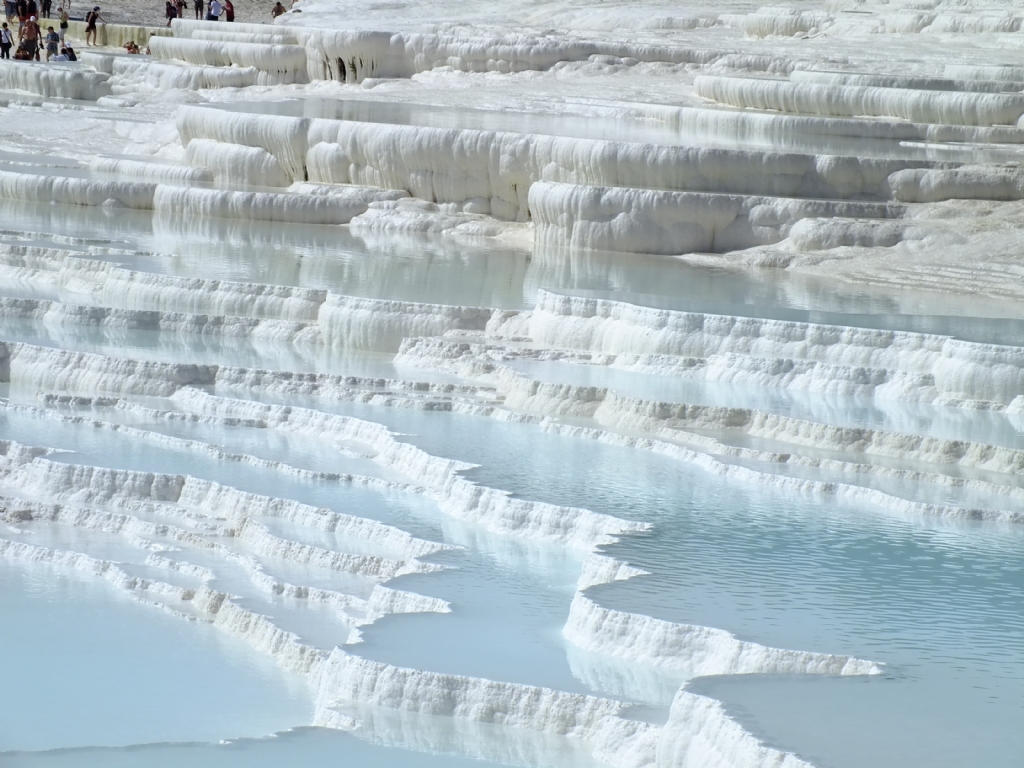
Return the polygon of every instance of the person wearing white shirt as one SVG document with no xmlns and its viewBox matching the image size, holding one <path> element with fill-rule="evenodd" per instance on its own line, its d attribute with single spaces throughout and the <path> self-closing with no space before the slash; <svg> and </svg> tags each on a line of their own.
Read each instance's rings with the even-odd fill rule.
<svg viewBox="0 0 1024 768">
<path fill-rule="evenodd" d="M 219 0 L 211 0 L 208 6 L 208 14 L 206 18 L 207 20 L 218 21 L 223 9 L 223 7 Z"/>
<path fill-rule="evenodd" d="M 13 44 L 13 35 L 6 22 L 4 22 L 0 28 L 0 58 L 6 59 L 10 59 L 10 50 Z"/>
</svg>

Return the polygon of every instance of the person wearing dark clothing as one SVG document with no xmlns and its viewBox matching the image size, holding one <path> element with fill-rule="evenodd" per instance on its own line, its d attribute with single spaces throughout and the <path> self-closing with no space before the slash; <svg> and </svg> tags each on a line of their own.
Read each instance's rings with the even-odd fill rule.
<svg viewBox="0 0 1024 768">
<path fill-rule="evenodd" d="M 27 0 L 16 0 L 17 15 L 19 23 L 18 30 L 18 35 L 19 43 L 23 39 L 24 29 L 30 17 L 28 13 Z"/>
<path fill-rule="evenodd" d="M 13 44 L 13 35 L 6 22 L 4 22 L 0 28 L 0 58 L 5 59 L 10 59 L 10 50 Z"/>
<path fill-rule="evenodd" d="M 226 22 L 234 22 L 234 8 L 231 0 L 225 0 L 223 8 Z"/>
<path fill-rule="evenodd" d="M 100 14 L 100 6 L 95 6 L 92 11 L 86 14 L 85 20 L 86 24 L 85 37 L 87 46 L 90 45 L 90 36 L 92 39 L 92 46 L 98 45 L 97 40 L 97 25 L 99 21 L 106 22 Z"/>
</svg>

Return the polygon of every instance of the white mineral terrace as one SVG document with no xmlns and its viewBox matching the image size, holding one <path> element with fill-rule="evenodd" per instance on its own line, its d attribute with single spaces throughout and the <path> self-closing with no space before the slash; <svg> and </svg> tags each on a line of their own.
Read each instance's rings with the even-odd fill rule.
<svg viewBox="0 0 1024 768">
<path fill-rule="evenodd" d="M 0 764 L 14 768 L 320 766 L 443 768 L 1019 768 L 1024 749 L 1024 29 L 1024 0 L 791 0 L 787 6 L 654 0 L 575 2 L 299 0 L 272 19 L 272 3 L 239 5 L 238 22 L 177 19 L 168 27 L 137 26 L 156 11 L 110 6 L 98 46 L 85 46 L 80 22 L 68 31 L 78 62 L 0 62 Z"/>
</svg>

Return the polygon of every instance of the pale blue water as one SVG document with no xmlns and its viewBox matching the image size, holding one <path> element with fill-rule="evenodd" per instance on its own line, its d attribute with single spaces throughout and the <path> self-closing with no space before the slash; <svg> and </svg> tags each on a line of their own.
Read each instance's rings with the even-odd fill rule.
<svg viewBox="0 0 1024 768">
<path fill-rule="evenodd" d="M 580 365 L 554 361 L 512 360 L 508 366 L 538 380 L 580 386 L 606 387 L 625 396 L 642 400 L 674 402 L 720 407 L 747 408 L 809 421 L 847 427 L 865 428 L 978 442 L 1009 447 L 1024 447 L 1024 422 L 1018 414 L 981 410 L 971 411 L 939 405 L 876 398 L 843 396 L 827 393 L 758 387 L 741 383 L 706 381 L 700 378 L 666 376 L 622 370 L 596 365 Z M 725 442 L 734 442 L 737 438 L 726 438 Z"/>
<path fill-rule="evenodd" d="M 186 743 L 142 744 L 128 748 L 111 750 L 81 749 L 46 752 L 4 754 L 4 765 L 14 768 L 76 768 L 99 765 L 115 768 L 136 768 L 141 765 L 157 768 L 174 768 L 185 765 L 201 768 L 278 768 L 284 765 L 303 765 L 339 768 L 355 765 L 364 768 L 389 768 L 398 765 L 414 768 L 484 768 L 510 764 L 499 759 L 491 760 L 481 757 L 467 757 L 457 754 L 459 740 L 439 724 L 432 723 L 435 727 L 435 752 L 415 751 L 416 744 L 402 740 L 398 728 L 390 733 L 378 732 L 362 737 L 323 728 L 300 728 L 268 737 L 232 740 L 225 743 Z M 563 765 L 595 768 L 603 764 L 588 759 L 577 750 L 559 748 L 549 740 L 539 738 L 526 745 L 546 748 Z M 519 744 L 498 729 L 479 728 L 482 735 L 492 737 L 496 743 L 496 753 L 512 754 Z"/>
<path fill-rule="evenodd" d="M 574 506 L 654 524 L 651 533 L 625 538 L 604 551 L 652 572 L 645 578 L 593 588 L 588 595 L 609 607 L 729 630 L 744 639 L 779 647 L 857 655 L 886 664 L 885 675 L 869 679 L 750 677 L 694 680 L 692 689 L 717 697 L 754 735 L 827 768 L 984 766 L 1017 768 L 1024 744 L 1024 529 L 906 516 L 889 509 L 728 480 L 667 457 L 544 432 L 542 428 L 450 413 L 290 398 L 290 402 L 376 420 L 431 453 L 477 464 L 466 477 L 524 498 Z M 492 763 L 587 767 L 592 760 L 567 741 L 356 707 L 351 712 L 367 724 L 356 736 L 308 728 L 313 706 L 306 685 L 226 634 L 134 601 L 105 582 L 40 566 L 0 563 L 0 764 L 17 766 L 250 765 L 455 766 Z M 1019 307 L 825 286 L 799 278 L 743 276 L 661 260 L 596 254 L 576 260 L 413 237 L 359 238 L 340 228 L 249 228 L 224 222 L 170 224 L 127 212 L 84 212 L 54 207 L 13 206 L 19 226 L 41 233 L 39 243 L 74 236 L 80 253 L 145 270 L 307 286 L 376 297 L 508 307 L 529 307 L 539 288 L 634 301 L 653 306 L 944 332 L 981 340 L 1020 343 Z M 314 481 L 125 434 L 7 409 L 0 411 L 0 438 L 58 448 L 55 461 L 196 475 L 249 491 L 298 500 L 388 523 L 420 537 L 459 547 L 424 559 L 448 570 L 396 579 L 388 585 L 448 600 L 452 613 L 390 616 L 367 628 L 350 651 L 374 660 L 419 669 L 614 696 L 639 705 L 636 715 L 660 723 L 678 679 L 664 673 L 594 657 L 570 648 L 560 636 L 584 553 L 497 535 L 452 519 L 423 494 L 368 489 L 330 480 Z M 630 396 L 757 408 L 819 421 L 1024 446 L 1019 421 L 993 413 L 761 390 L 562 364 L 522 364 L 520 369 L 542 379 L 614 388 Z M 396 370 L 385 354 L 320 351 L 155 333 L 56 328 L 3 320 L 0 337 L 118 356 L 427 379 L 428 374 Z M 159 421 L 114 409 L 62 409 L 320 472 L 350 472 L 393 481 L 406 478 L 316 439 L 254 428 Z M 214 585 L 325 651 L 348 638 L 351 622 L 291 599 L 259 592 L 240 564 L 187 547 L 164 554 L 216 569 Z M 0 536 L 115 559 L 130 573 L 195 587 L 195 579 L 145 565 L 149 551 L 127 536 L 34 522 Z M 855 477 L 853 473 L 788 469 L 799 476 L 866 484 L 906 498 L 1019 508 L 995 495 Z M 255 554 L 263 570 L 278 579 L 366 597 L 373 581 Z M 396 556 L 387 547 L 263 518 L 273 533 L 339 551 Z M 763 447 L 771 444 L 713 432 L 718 439 Z M 15 400 L 39 405 L 34 392 L 14 392 Z M 27 286 L 12 285 L 0 295 L 34 294 Z M 223 540 L 239 554 L 254 554 L 245 543 Z"/>
<path fill-rule="evenodd" d="M 776 270 L 746 272 L 690 265 L 673 258 L 605 253 L 567 254 L 495 246 L 485 241 L 455 243 L 442 237 L 407 233 L 392 236 L 352 233 L 345 227 L 305 226 L 211 219 L 165 220 L 136 211 L 111 209 L 99 212 L 78 206 L 44 205 L 3 201 L 9 220 L 29 234 L 6 234 L 0 226 L 0 241 L 61 247 L 140 271 L 326 289 L 364 297 L 503 308 L 532 307 L 539 289 L 682 310 L 950 334 L 963 339 L 1019 344 L 1024 314 L 1018 302 L 960 295 L 954 303 L 941 295 L 905 289 L 869 288 Z M 0 295 L 37 295 L 23 283 L 5 287 L 0 280 Z"/>
<path fill-rule="evenodd" d="M 539 498 L 654 523 L 653 534 L 628 538 L 604 551 L 652 572 L 652 576 L 593 588 L 590 593 L 604 605 L 674 621 L 726 628 L 745 639 L 779 647 L 850 654 L 887 664 L 885 677 L 865 682 L 779 680 L 768 690 L 785 690 L 792 718 L 772 742 L 835 766 L 905 765 L 909 754 L 917 764 L 960 766 L 974 747 L 986 765 L 1013 766 L 1024 751 L 1024 735 L 1011 726 L 1024 710 L 1024 531 L 1017 526 L 921 519 L 840 502 L 832 497 L 776 491 L 769 487 L 730 483 L 696 468 L 657 455 L 545 434 L 534 427 L 477 420 L 453 414 L 397 413 L 355 405 L 353 415 L 403 423 L 413 442 L 433 452 L 482 464 L 467 476 L 527 498 Z M 754 683 L 726 680 L 721 689 L 761 704 L 757 713 L 770 710 L 772 697 Z M 846 749 L 840 733 L 876 733 L 886 741 L 865 740 L 862 750 Z M 851 689 L 857 693 L 852 703 L 843 699 Z M 812 726 L 802 717 L 816 710 Z M 814 734 L 805 750 L 803 735 Z M 764 726 L 759 735 L 776 733 Z"/>
<path fill-rule="evenodd" d="M 85 746 L 122 746 L 149 742 L 216 741 L 223 738 L 261 736 L 312 717 L 312 693 L 302 679 L 283 671 L 270 660 L 209 626 L 190 623 L 121 595 L 107 584 L 73 572 L 40 565 L 28 566 L 0 560 L 0 658 L 4 659 L 0 700 L 0 763 L 18 762 L 2 753 L 11 750 L 41 750 Z"/>
<path fill-rule="evenodd" d="M 418 495 L 370 490 L 339 482 L 309 482 L 237 462 L 218 462 L 195 452 L 146 443 L 88 425 L 66 424 L 16 412 L 0 413 L 0 435 L 28 444 L 38 444 L 45 433 L 46 444 L 69 451 L 53 457 L 59 461 L 147 471 L 177 472 L 218 481 L 248 491 L 289 498 L 392 524 L 424 538 L 449 542 L 460 548 L 425 559 L 452 567 L 440 574 L 400 577 L 388 585 L 450 600 L 456 606 L 452 615 L 415 615 L 390 617 L 364 632 L 366 644 L 357 649 L 358 654 L 404 666 L 582 691 L 586 690 L 569 673 L 559 632 L 578 578 L 580 559 L 556 547 L 522 546 L 443 517 L 432 503 Z M 364 459 L 351 459 L 323 446 L 318 454 L 309 450 L 310 438 L 295 437 L 296 448 L 281 436 L 267 435 L 263 440 L 250 428 L 217 428 L 162 422 L 152 426 L 184 436 L 210 438 L 213 431 L 227 451 L 256 454 L 305 469 L 392 475 Z M 243 605 L 273 616 L 280 624 L 327 651 L 346 640 L 347 632 L 337 627 L 321 633 L 281 601 L 268 605 L 265 597 L 255 593 L 239 569 L 217 563 L 215 586 L 244 595 Z M 317 571 L 271 558 L 261 557 L 269 573 L 298 583 L 368 594 L 373 582 L 353 584 L 353 577 Z M 342 551 L 353 551 L 345 541 L 326 541 L 314 532 L 298 540 L 318 539 Z M 189 561 L 211 566 L 217 560 L 201 553 L 190 554 Z M 113 409 L 98 409 L 95 416 L 116 415 Z M 292 526 L 270 523 L 271 529 L 281 531 Z M 419 638 L 414 646 L 407 642 L 409 635 Z M 503 649 L 498 659 L 493 655 L 496 647 Z M 401 555 L 379 549 L 380 555 Z"/>
</svg>

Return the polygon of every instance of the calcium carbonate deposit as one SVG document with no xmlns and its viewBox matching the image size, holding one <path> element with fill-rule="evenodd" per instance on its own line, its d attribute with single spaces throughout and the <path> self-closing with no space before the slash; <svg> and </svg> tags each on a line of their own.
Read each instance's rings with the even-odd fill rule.
<svg viewBox="0 0 1024 768">
<path fill-rule="evenodd" d="M 655 0 L 527 3 L 298 0 L 283 13 L 239 0 L 238 22 L 179 19 L 162 28 L 135 27 L 143 12 L 108 8 L 99 47 L 85 46 L 83 24 L 68 29 L 78 62 L 0 61 L 0 765 L 14 768 L 331 766 L 589 768 L 1018 768 L 1024 746 L 1024 288 L 1024 0 L 792 0 L 785 6 Z"/>
</svg>

